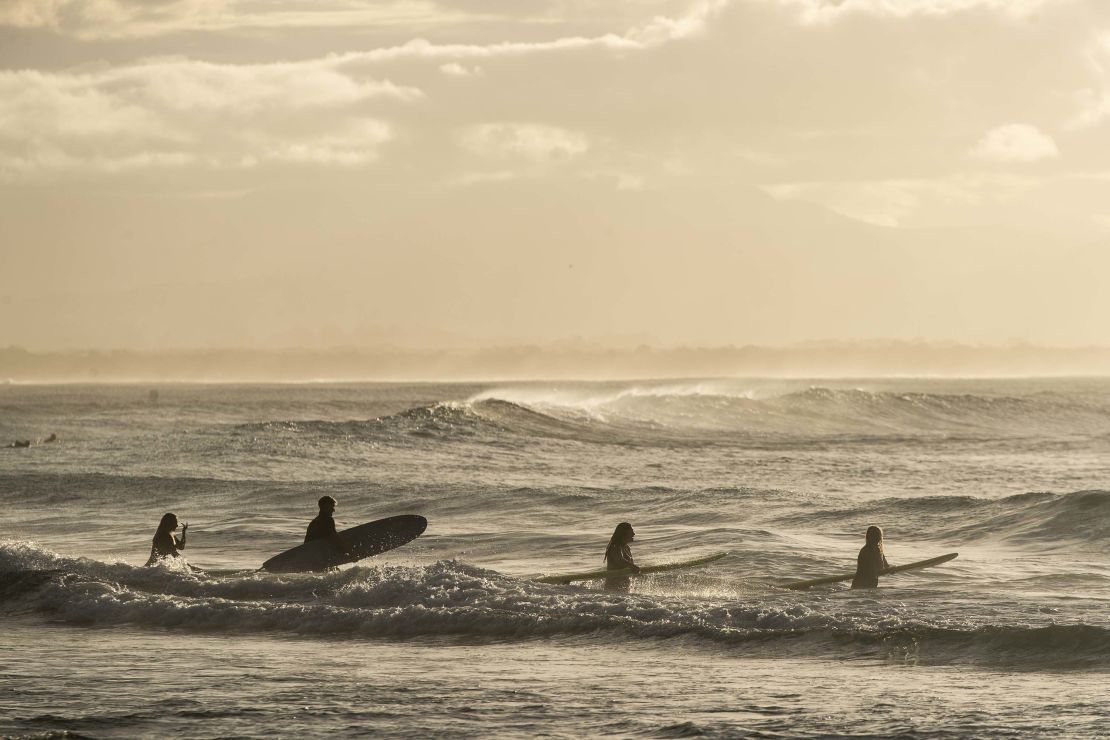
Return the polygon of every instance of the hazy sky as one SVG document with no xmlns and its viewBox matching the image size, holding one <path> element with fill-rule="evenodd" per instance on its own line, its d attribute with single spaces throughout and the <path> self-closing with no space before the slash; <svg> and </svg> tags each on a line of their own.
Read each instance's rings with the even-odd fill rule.
<svg viewBox="0 0 1110 740">
<path fill-rule="evenodd" d="M 392 342 L 423 345 L 566 339 L 672 344 L 781 343 L 821 339 L 914 338 L 994 343 L 1110 344 L 1110 6 L 1103 0 L 455 0 L 0 0 L 0 344 L 41 348 L 89 347 L 322 346 Z"/>
</svg>

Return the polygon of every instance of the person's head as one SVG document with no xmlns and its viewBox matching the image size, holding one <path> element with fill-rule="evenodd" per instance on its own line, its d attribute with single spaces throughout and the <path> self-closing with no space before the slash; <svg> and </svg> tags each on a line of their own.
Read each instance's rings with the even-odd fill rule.
<svg viewBox="0 0 1110 740">
<path fill-rule="evenodd" d="M 619 548 L 630 543 L 634 540 L 635 533 L 630 523 L 626 522 L 620 522 L 616 527 L 606 549 L 606 559 L 615 548 Z"/>
<path fill-rule="evenodd" d="M 866 535 L 866 544 L 870 546 L 881 546 L 883 539 L 883 533 L 880 527 L 872 525 L 867 528 Z"/>
<path fill-rule="evenodd" d="M 176 530 L 178 526 L 178 519 L 174 513 L 166 513 L 162 517 L 158 526 L 158 530 L 162 532 L 171 532 Z"/>
<path fill-rule="evenodd" d="M 325 495 L 318 500 L 320 512 L 330 514 L 334 512 L 336 507 L 337 502 L 333 497 Z"/>
</svg>

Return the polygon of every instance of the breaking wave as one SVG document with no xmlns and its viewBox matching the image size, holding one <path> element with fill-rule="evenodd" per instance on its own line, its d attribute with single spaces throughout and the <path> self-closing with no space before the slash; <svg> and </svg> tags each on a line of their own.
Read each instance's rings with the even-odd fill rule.
<svg viewBox="0 0 1110 740">
<path fill-rule="evenodd" d="M 970 662 L 1033 668 L 1104 668 L 1110 664 L 1110 629 L 1082 624 L 1037 626 L 967 622 L 931 624 L 898 602 L 860 604 L 854 594 L 843 599 L 760 593 L 749 599 L 683 599 L 542 585 L 451 560 L 424 566 L 359 567 L 322 574 L 276 575 L 250 571 L 209 573 L 179 568 L 138 568 L 126 564 L 67 558 L 27 543 L 0 544 L 0 614 L 33 615 L 77 625 L 119 625 L 220 633 L 287 633 L 306 636 L 389 639 L 436 638 L 477 641 L 572 637 L 607 640 L 682 639 L 720 648 L 795 654 L 830 652 L 875 655 L 931 663 Z"/>
<path fill-rule="evenodd" d="M 1110 439 L 1110 407 L 1105 399 L 1040 393 L 1023 396 L 898 392 L 817 386 L 777 393 L 732 387 L 724 383 L 700 383 L 620 387 L 603 391 L 596 388 L 541 389 L 532 387 L 504 387 L 485 391 L 466 400 L 435 403 L 368 420 L 340 421 L 277 421 L 241 426 L 250 433 L 305 433 L 391 442 L 470 440 L 511 442 L 538 437 L 625 444 L 738 442 L 752 444 L 828 438 L 841 442 L 899 441 L 923 438 L 965 440 L 1026 437 L 1030 434 Z"/>
</svg>

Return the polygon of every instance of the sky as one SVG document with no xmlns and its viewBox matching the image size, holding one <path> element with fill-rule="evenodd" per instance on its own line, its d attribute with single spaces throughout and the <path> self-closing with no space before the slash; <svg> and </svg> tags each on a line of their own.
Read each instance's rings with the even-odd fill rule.
<svg viewBox="0 0 1110 740">
<path fill-rule="evenodd" d="M 1110 3 L 1100 0 L 63 0 L 0 0 L 0 344 L 32 349 L 401 346 L 434 347 L 579 341 L 613 346 L 778 345 L 810 341 L 893 339 L 993 344 L 1110 345 Z"/>
</svg>

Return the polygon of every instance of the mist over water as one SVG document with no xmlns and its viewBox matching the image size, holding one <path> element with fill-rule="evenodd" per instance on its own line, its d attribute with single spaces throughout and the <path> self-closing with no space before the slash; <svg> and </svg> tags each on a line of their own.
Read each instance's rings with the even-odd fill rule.
<svg viewBox="0 0 1110 740">
<path fill-rule="evenodd" d="M 912 737 L 1096 734 L 1107 720 L 1101 695 L 1110 663 L 1110 380 L 820 380 L 708 379 L 593 383 L 22 386 L 0 387 L 0 442 L 58 434 L 59 442 L 0 452 L 0 619 L 7 634 L 0 686 L 17 692 L 0 710 L 0 732 L 20 735 L 64 730 L 93 735 L 164 734 L 202 709 L 210 719 L 194 734 L 341 733 L 356 728 L 388 733 L 597 735 L 902 734 Z M 263 560 L 300 542 L 319 495 L 335 496 L 340 527 L 401 513 L 421 513 L 430 520 L 426 534 L 403 548 L 332 573 L 277 575 L 255 571 Z M 640 563 L 666 562 L 728 551 L 730 556 L 702 568 L 635 579 L 629 592 L 535 583 L 529 576 L 597 568 L 612 528 L 627 519 L 638 531 L 632 550 Z M 959 558 L 938 568 L 886 577 L 876 591 L 852 591 L 841 585 L 801 593 L 778 589 L 783 582 L 851 570 L 869 524 L 882 525 L 892 565 L 958 551 Z M 157 519 L 168 510 L 191 523 L 186 567 L 142 568 Z M 172 656 L 173 683 L 163 677 L 162 654 Z"/>
</svg>

